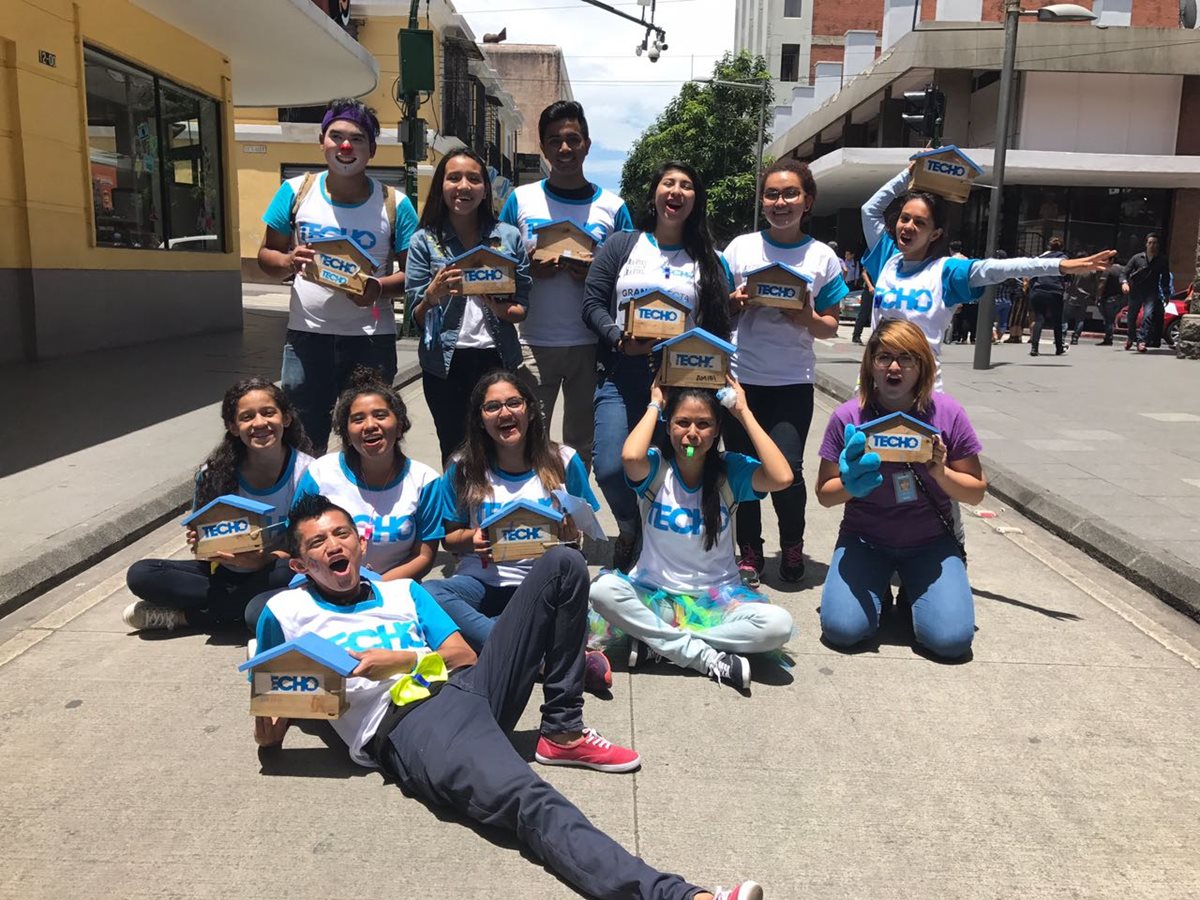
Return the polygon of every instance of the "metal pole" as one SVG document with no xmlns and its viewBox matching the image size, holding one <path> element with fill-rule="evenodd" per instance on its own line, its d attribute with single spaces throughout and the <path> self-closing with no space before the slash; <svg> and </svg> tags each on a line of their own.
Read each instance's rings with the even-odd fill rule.
<svg viewBox="0 0 1200 900">
<path fill-rule="evenodd" d="M 761 190 L 761 182 L 764 145 L 765 115 L 766 98 L 768 87 L 764 81 L 760 86 L 761 90 L 757 138 L 756 161 L 753 204 L 754 208 L 753 231 L 759 231 L 760 201 L 759 194 Z"/>
<path fill-rule="evenodd" d="M 404 94 L 404 112 L 408 130 L 407 139 L 403 145 L 405 173 L 405 192 L 416 209 L 418 205 L 418 163 L 415 158 L 416 130 L 419 126 L 419 95 L 415 92 L 409 91 Z M 408 28 L 414 30 L 419 28 L 419 8 L 420 0 L 412 0 Z"/>
<path fill-rule="evenodd" d="M 992 194 L 990 200 L 986 246 L 986 257 L 993 258 L 997 249 L 1002 212 L 1002 205 L 1012 92 L 1020 6 L 1020 0 L 1005 0 L 1005 40 L 999 89 L 994 156 L 992 170 Z M 996 286 L 989 286 L 981 298 L 978 311 L 973 369 L 979 370 L 990 369 L 995 307 L 994 303 Z"/>
</svg>

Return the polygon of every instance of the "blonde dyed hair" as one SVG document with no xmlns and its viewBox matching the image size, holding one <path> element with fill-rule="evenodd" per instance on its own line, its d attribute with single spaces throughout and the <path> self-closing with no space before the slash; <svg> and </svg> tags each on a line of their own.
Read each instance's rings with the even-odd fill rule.
<svg viewBox="0 0 1200 900">
<path fill-rule="evenodd" d="M 926 336 L 917 326 L 905 319 L 884 319 L 872 333 L 866 344 L 861 364 L 859 379 L 859 401 L 862 408 L 876 406 L 874 356 L 884 351 L 896 354 L 906 353 L 917 359 L 919 372 L 915 392 L 915 409 L 924 414 L 930 407 L 936 373 L 936 359 Z"/>
</svg>

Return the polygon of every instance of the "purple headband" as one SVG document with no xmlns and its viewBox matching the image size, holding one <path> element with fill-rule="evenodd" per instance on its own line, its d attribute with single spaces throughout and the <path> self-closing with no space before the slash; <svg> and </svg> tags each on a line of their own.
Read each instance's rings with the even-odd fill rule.
<svg viewBox="0 0 1200 900">
<path fill-rule="evenodd" d="M 365 109 L 351 106 L 328 109 L 323 117 L 321 125 L 321 132 L 323 136 L 332 122 L 340 120 L 351 122 L 359 126 L 368 137 L 369 144 L 373 149 L 376 144 L 376 135 L 379 130 L 379 124 L 377 118 Z"/>
</svg>

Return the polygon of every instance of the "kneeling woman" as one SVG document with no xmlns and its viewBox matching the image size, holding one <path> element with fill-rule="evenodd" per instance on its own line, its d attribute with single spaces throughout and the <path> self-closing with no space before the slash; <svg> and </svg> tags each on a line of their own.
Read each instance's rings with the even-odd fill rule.
<svg viewBox="0 0 1200 900">
<path fill-rule="evenodd" d="M 531 392 L 510 371 L 498 370 L 486 374 L 474 387 L 468 405 L 467 434 L 461 451 L 453 456 L 441 481 L 446 533 L 444 541 L 447 550 L 460 556 L 456 573 L 450 580 L 429 582 L 426 587 L 454 621 L 472 648 L 481 649 L 514 592 L 533 568 L 534 559 L 493 562 L 488 538 L 478 525 L 510 502 L 524 500 L 549 506 L 556 505 L 551 491 L 561 488 L 600 509 L 589 485 L 587 473 L 575 449 L 550 441 L 540 406 Z M 578 536 L 568 517 L 560 539 L 568 543 Z"/>
<path fill-rule="evenodd" d="M 821 506 L 846 505 L 838 540 L 823 590 L 820 613 L 823 638 L 836 647 L 850 647 L 873 636 L 878 628 L 882 598 L 889 595 L 892 573 L 898 573 L 911 600 L 915 641 L 936 657 L 955 659 L 968 654 L 974 634 L 974 606 L 962 550 L 951 525 L 951 499 L 970 504 L 981 502 L 987 487 L 978 455 L 982 447 L 962 406 L 949 395 L 933 392 L 937 366 L 933 351 L 920 328 L 905 320 L 884 320 L 871 335 L 863 357 L 858 396 L 842 404 L 833 412 L 821 447 L 817 494 Z M 894 462 L 882 463 L 876 453 L 865 453 L 865 436 L 857 426 L 893 412 L 903 412 L 937 428 L 932 461 L 922 465 Z"/>
<path fill-rule="evenodd" d="M 749 410 L 742 387 L 730 379 L 734 400 L 730 413 L 746 432 L 758 458 L 716 449 L 720 438 L 720 406 L 714 392 L 701 389 L 671 389 L 667 398 L 656 379 L 651 388 L 651 403 L 623 445 L 622 458 L 626 479 L 639 498 L 644 536 L 641 555 L 629 576 L 609 571 L 593 582 L 590 597 L 595 612 L 631 638 L 630 665 L 653 653 L 744 690 L 750 682 L 750 666 L 743 654 L 779 650 L 792 634 L 793 622 L 787 611 L 769 604 L 765 596 L 742 586 L 733 548 L 730 520 L 738 501 L 761 500 L 767 493 L 784 489 L 792 482 L 792 467 Z M 670 442 L 662 449 L 652 445 L 655 428 L 664 413 Z"/>
<path fill-rule="evenodd" d="M 136 562 L 127 572 L 127 586 L 138 600 L 124 609 L 123 621 L 135 630 L 172 630 L 178 627 L 213 628 L 240 623 L 249 602 L 260 593 L 286 587 L 291 577 L 280 537 L 299 480 L 312 461 L 310 443 L 286 395 L 277 385 L 260 378 L 247 378 L 227 389 L 220 408 L 226 434 L 197 473 L 194 510 L 223 495 L 232 494 L 273 506 L 270 522 L 277 525 L 263 550 L 235 554 L 221 553 L 214 561 L 193 559 L 147 559 Z M 196 529 L 188 527 L 188 545 L 197 543 Z"/>
</svg>

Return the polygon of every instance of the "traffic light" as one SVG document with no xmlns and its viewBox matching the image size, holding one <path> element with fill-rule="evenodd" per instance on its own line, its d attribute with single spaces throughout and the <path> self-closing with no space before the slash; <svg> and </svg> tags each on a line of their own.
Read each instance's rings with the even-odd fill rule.
<svg viewBox="0 0 1200 900">
<path fill-rule="evenodd" d="M 945 114 L 945 94 L 930 83 L 921 91 L 904 92 L 905 111 L 902 115 L 903 122 L 919 134 L 930 138 L 934 146 L 940 146 Z"/>
</svg>

